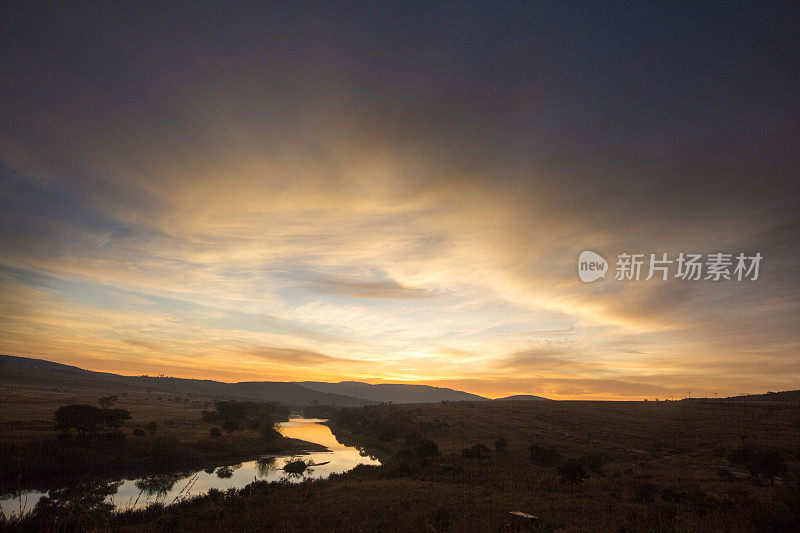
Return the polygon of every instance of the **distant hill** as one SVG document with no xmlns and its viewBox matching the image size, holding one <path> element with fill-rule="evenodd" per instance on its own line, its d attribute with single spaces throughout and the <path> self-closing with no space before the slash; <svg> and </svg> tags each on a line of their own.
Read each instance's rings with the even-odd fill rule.
<svg viewBox="0 0 800 533">
<path fill-rule="evenodd" d="M 276 401 L 299 406 L 316 404 L 354 407 L 377 403 L 371 400 L 314 390 L 294 383 L 282 382 L 253 382 L 227 383 L 211 380 L 201 380 L 166 377 L 128 376 L 86 370 L 76 367 L 39 359 L 0 355 L 0 384 L 10 384 L 79 390 L 88 389 L 111 389 L 128 388 L 185 395 L 199 396 L 211 399 L 221 399 L 267 401 Z"/>
<path fill-rule="evenodd" d="M 800 390 L 793 390 L 789 391 L 771 392 L 763 394 L 759 394 L 745 395 L 722 398 L 719 400 L 736 401 L 800 401 Z"/>
<path fill-rule="evenodd" d="M 228 383 L 211 380 L 202 380 L 167 377 L 129 376 L 93 371 L 40 359 L 0 355 L 0 384 L 7 383 L 55 388 L 78 389 L 111 389 L 124 387 L 209 398 L 266 401 L 278 401 L 288 404 L 301 406 L 317 404 L 351 407 L 387 402 L 398 403 L 432 403 L 444 401 L 483 401 L 487 398 L 452 389 L 410 384 L 372 384 L 350 381 L 335 383 L 313 382 L 276 382 L 272 381 Z"/>
<path fill-rule="evenodd" d="M 333 383 L 305 381 L 296 384 L 316 391 L 356 397 L 378 402 L 407 403 L 432 403 L 444 401 L 483 401 L 488 399 L 480 396 L 448 388 L 435 387 L 424 385 L 402 384 L 369 384 L 360 382 L 348 381 Z"/>
<path fill-rule="evenodd" d="M 550 399 L 533 395 L 513 395 L 507 397 L 497 398 L 492 401 L 552 401 Z"/>
</svg>

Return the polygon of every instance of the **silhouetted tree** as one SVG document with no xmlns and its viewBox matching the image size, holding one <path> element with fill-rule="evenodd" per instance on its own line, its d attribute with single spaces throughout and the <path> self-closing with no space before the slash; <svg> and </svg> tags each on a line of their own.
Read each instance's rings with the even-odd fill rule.
<svg viewBox="0 0 800 533">
<path fill-rule="evenodd" d="M 157 431 L 158 427 L 158 425 L 156 421 L 151 421 L 147 423 L 145 427 L 151 435 L 155 435 Z"/>
<path fill-rule="evenodd" d="M 67 433 L 73 429 L 83 433 L 91 433 L 111 428 L 119 428 L 124 421 L 132 418 L 127 410 L 102 408 L 81 404 L 61 406 L 54 414 L 55 422 L 54 429 Z"/>
<path fill-rule="evenodd" d="M 494 445 L 495 450 L 499 453 L 504 453 L 507 449 L 507 443 L 506 439 L 501 437 L 495 440 Z"/>
<path fill-rule="evenodd" d="M 98 403 L 101 408 L 105 409 L 109 409 L 118 401 L 118 397 L 115 395 L 108 395 L 110 396 L 105 396 L 98 399 Z"/>
</svg>

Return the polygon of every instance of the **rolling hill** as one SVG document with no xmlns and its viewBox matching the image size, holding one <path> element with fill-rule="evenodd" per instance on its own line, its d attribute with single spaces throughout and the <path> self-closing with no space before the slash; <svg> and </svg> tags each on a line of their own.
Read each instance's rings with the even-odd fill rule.
<svg viewBox="0 0 800 533">
<path fill-rule="evenodd" d="M 303 406 L 316 404 L 352 407 L 388 402 L 397 403 L 432 403 L 444 401 L 485 401 L 484 397 L 452 389 L 410 384 L 371 384 L 349 381 L 334 383 L 312 382 L 287 382 L 265 381 L 229 383 L 212 380 L 204 380 L 168 377 L 138 376 L 129 376 L 86 370 L 81 368 L 40 359 L 0 355 L 0 384 L 26 385 L 47 388 L 114 390 L 123 388 L 198 396 L 210 399 L 221 399 L 267 401 L 277 401 L 292 405 Z"/>
<path fill-rule="evenodd" d="M 789 390 L 791 391 L 770 392 L 762 394 L 757 394 L 743 395 L 724 398 L 720 398 L 720 400 L 733 401 L 773 401 L 788 402 L 800 401 L 800 390 Z"/>
<path fill-rule="evenodd" d="M 550 399 L 533 395 L 522 394 L 524 395 L 514 395 L 506 397 L 493 399 L 493 401 L 552 401 Z"/>
<path fill-rule="evenodd" d="M 202 380 L 167 377 L 135 376 L 126 376 L 110 373 L 96 372 L 39 359 L 0 355 L 0 384 L 10 384 L 81 390 L 86 389 L 97 389 L 110 390 L 130 388 L 149 391 L 198 396 L 210 399 L 220 399 L 266 401 L 277 401 L 292 405 L 302 406 L 316 404 L 354 407 L 375 403 L 364 399 L 312 390 L 293 383 L 283 382 L 250 382 L 228 383 L 211 380 Z"/>
<path fill-rule="evenodd" d="M 297 383 L 302 386 L 316 391 L 356 397 L 376 402 L 407 403 L 434 403 L 444 401 L 483 401 L 488 399 L 481 396 L 451 389 L 423 385 L 401 384 L 369 384 L 360 382 L 348 381 L 333 383 L 306 381 Z"/>
</svg>

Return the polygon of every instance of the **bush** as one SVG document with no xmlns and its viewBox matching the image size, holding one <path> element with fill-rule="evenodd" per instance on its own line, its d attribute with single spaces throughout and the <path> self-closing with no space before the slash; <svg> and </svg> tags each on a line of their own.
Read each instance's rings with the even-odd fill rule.
<svg viewBox="0 0 800 533">
<path fill-rule="evenodd" d="M 478 459 L 482 459 L 487 458 L 491 456 L 491 452 L 487 446 L 481 443 L 477 443 L 470 448 L 473 457 Z"/>
<path fill-rule="evenodd" d="M 414 448 L 418 457 L 423 458 L 433 457 L 439 455 L 439 451 L 438 447 L 436 443 L 428 439 L 420 439 L 416 444 Z"/>
<path fill-rule="evenodd" d="M 774 484 L 775 477 L 784 474 L 787 469 L 780 451 L 774 448 L 759 448 L 748 446 L 742 446 L 729 454 L 728 459 L 732 464 L 739 465 L 746 467 L 752 476 L 757 476 L 762 475 L 768 479 Z"/>
<path fill-rule="evenodd" d="M 567 483 L 572 489 L 586 477 L 586 472 L 580 461 L 576 459 L 569 459 L 558 467 L 557 472 L 560 477 L 562 482 Z"/>
<path fill-rule="evenodd" d="M 591 453 L 586 455 L 581 456 L 579 460 L 586 470 L 599 474 L 603 474 L 602 467 L 609 461 L 606 457 L 600 454 L 595 453 Z"/>
<path fill-rule="evenodd" d="M 507 443 L 506 439 L 501 437 L 496 440 L 495 439 L 494 446 L 495 450 L 499 453 L 504 453 L 507 449 Z"/>
<path fill-rule="evenodd" d="M 217 427 L 215 427 L 210 429 L 210 436 L 213 437 L 219 437 L 221 436 L 221 432 L 219 428 Z"/>
<path fill-rule="evenodd" d="M 549 448 L 545 448 L 535 444 L 532 444 L 529 449 L 532 462 L 539 465 L 557 464 L 561 459 L 560 453 L 555 449 L 551 447 Z"/>
<path fill-rule="evenodd" d="M 133 432 L 133 435 L 137 437 L 143 437 L 145 436 L 145 432 L 140 428 L 136 428 Z"/>
</svg>

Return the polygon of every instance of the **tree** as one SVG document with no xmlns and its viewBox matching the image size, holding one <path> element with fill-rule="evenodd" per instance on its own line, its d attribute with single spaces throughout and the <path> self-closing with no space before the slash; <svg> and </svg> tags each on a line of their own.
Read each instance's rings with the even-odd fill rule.
<svg viewBox="0 0 800 533">
<path fill-rule="evenodd" d="M 157 433 L 158 426 L 157 422 L 153 421 L 151 421 L 147 423 L 145 427 L 151 435 L 155 435 L 156 431 Z"/>
<path fill-rule="evenodd" d="M 221 432 L 219 428 L 218 427 L 214 427 L 210 429 L 210 436 L 213 437 L 219 437 L 221 436 Z"/>
<path fill-rule="evenodd" d="M 288 417 L 289 411 L 286 406 L 273 402 L 220 401 L 215 401 L 215 411 L 203 410 L 202 415 L 202 421 L 208 423 L 220 424 L 227 430 L 226 426 L 234 430 L 244 427 L 256 430 L 260 429 L 264 435 L 272 435 L 275 427 L 279 418 Z"/>
<path fill-rule="evenodd" d="M 495 450 L 499 453 L 504 453 L 507 449 L 507 443 L 506 439 L 501 437 L 495 440 L 494 445 Z"/>
<path fill-rule="evenodd" d="M 573 489 L 577 484 L 581 483 L 586 476 L 586 472 L 580 461 L 576 459 L 568 459 L 558 467 L 557 471 L 562 481 L 566 483 Z"/>
<path fill-rule="evenodd" d="M 115 395 L 108 395 L 110 396 L 105 396 L 98 399 L 98 403 L 102 409 L 109 409 L 118 401 L 118 397 Z"/>
<path fill-rule="evenodd" d="M 92 433 L 105 430 L 109 428 L 118 428 L 125 420 L 129 420 L 131 417 L 128 411 L 123 409 L 117 409 L 99 408 L 94 406 L 82 404 L 75 404 L 60 407 L 54 414 L 55 422 L 54 429 L 67 433 L 73 429 L 83 433 Z"/>
</svg>

